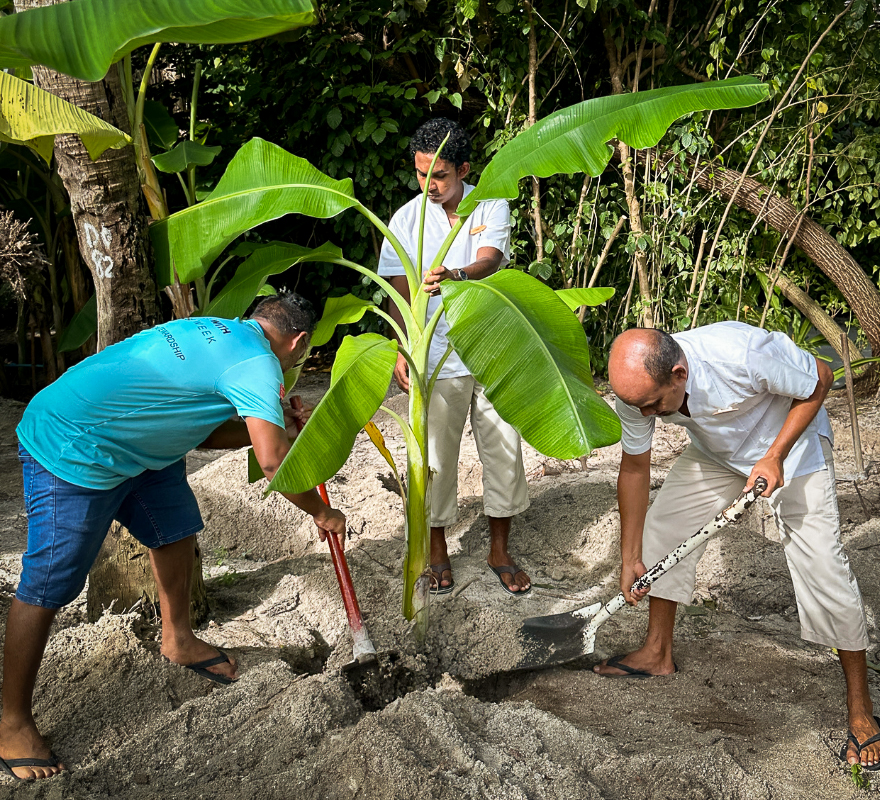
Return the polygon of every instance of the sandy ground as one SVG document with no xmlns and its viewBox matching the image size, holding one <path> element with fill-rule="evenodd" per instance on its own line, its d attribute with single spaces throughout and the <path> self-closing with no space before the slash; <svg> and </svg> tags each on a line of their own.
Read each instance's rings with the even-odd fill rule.
<svg viewBox="0 0 880 800">
<path fill-rule="evenodd" d="M 844 684 L 832 652 L 800 640 L 794 595 L 772 519 L 763 501 L 710 545 L 699 566 L 695 604 L 679 611 L 675 657 L 681 671 L 674 677 L 644 681 L 602 679 L 588 669 L 601 658 L 635 647 L 645 630 L 647 607 L 623 610 L 599 630 L 596 652 L 564 668 L 519 673 L 497 672 L 519 657 L 517 630 L 522 618 L 564 611 L 616 594 L 619 526 L 614 487 L 619 447 L 606 448 L 581 462 L 556 462 L 524 448 L 533 505 L 514 522 L 511 550 L 536 584 L 529 598 L 509 598 L 485 566 L 489 532 L 479 504 L 481 466 L 468 429 L 460 467 L 460 522 L 448 532 L 457 592 L 434 601 L 429 641 L 419 648 L 399 613 L 404 536 L 401 501 L 394 492 L 388 466 L 362 433 L 343 471 L 327 485 L 332 499 L 348 516 L 352 533 L 348 554 L 353 577 L 376 647 L 384 653 L 385 680 L 362 687 L 340 670 L 351 658 L 351 644 L 330 560 L 309 519 L 277 496 L 263 501 L 260 488 L 246 485 L 245 452 L 193 454 L 190 477 L 207 523 L 201 538 L 212 612 L 201 636 L 234 652 L 242 665 L 243 678 L 231 688 L 218 686 L 158 658 L 158 626 L 133 614 L 85 623 L 85 595 L 59 615 L 36 690 L 36 719 L 71 772 L 32 786 L 0 778 L 0 798 L 346 798 L 497 798 L 541 800 L 716 798 L 847 798 L 861 795 L 836 757 L 845 736 Z M 869 659 L 880 662 L 876 613 L 880 608 L 880 410 L 864 400 L 860 416 L 868 478 L 855 484 L 848 413 L 841 396 L 828 400 L 837 436 L 838 486 L 845 544 L 864 595 L 872 639 Z M 26 535 L 14 430 L 22 405 L 0 400 L 0 614 L 5 617 L 17 581 Z M 655 440 L 653 482 L 655 490 L 687 440 L 682 429 L 664 428 Z M 402 465 L 403 440 L 390 417 L 380 412 L 375 419 Z M 309 402 L 319 398 L 327 376 L 305 376 L 299 390 Z M 880 674 L 869 672 L 874 702 L 880 704 Z M 406 411 L 406 397 L 394 394 L 387 401 L 396 411 Z"/>
</svg>

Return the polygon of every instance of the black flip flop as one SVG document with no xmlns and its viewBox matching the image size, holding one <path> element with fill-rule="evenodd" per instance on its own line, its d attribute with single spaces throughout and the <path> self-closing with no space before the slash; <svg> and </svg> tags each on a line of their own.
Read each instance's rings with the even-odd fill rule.
<svg viewBox="0 0 880 800">
<path fill-rule="evenodd" d="M 850 766 L 847 757 L 847 751 L 850 743 L 855 744 L 857 757 L 861 755 L 861 750 L 866 746 L 880 741 L 880 732 L 861 743 L 856 738 L 852 731 L 848 731 L 848 736 L 847 741 L 843 746 L 839 756 L 841 760 L 848 766 Z M 859 763 L 863 770 L 874 772 L 880 770 L 880 763 L 876 763 L 870 766 Z M 875 716 L 874 718 L 880 727 L 880 717 Z"/>
<path fill-rule="evenodd" d="M 446 586 L 441 585 L 443 571 L 451 571 L 451 563 L 449 561 L 439 564 L 434 564 L 428 565 L 432 574 L 432 586 L 428 592 L 433 595 L 443 595 L 447 594 L 453 590 L 455 586 L 454 579 L 450 578 L 450 583 Z"/>
<path fill-rule="evenodd" d="M 620 675 L 608 675 L 600 673 L 596 673 L 601 677 L 613 679 L 617 679 L 668 677 L 665 675 L 656 675 L 643 670 L 631 667 L 621 662 L 621 659 L 628 654 L 613 657 L 608 659 L 605 665 L 614 668 L 622 670 L 626 674 Z M 674 664 L 674 673 L 679 672 L 677 665 Z"/>
<path fill-rule="evenodd" d="M 531 591 L 531 582 L 527 589 L 521 589 L 518 591 L 512 591 L 507 584 L 503 581 L 502 574 L 510 574 L 513 580 L 516 574 L 522 571 L 516 564 L 511 566 L 503 565 L 498 567 L 494 567 L 487 562 L 488 567 L 496 574 L 502 586 L 509 595 L 516 596 L 521 596 L 527 594 Z"/>
<path fill-rule="evenodd" d="M 229 685 L 235 683 L 237 679 L 231 679 L 223 675 L 212 672 L 206 668 L 224 663 L 231 663 L 227 654 L 219 648 L 216 648 L 219 654 L 219 656 L 189 665 L 180 665 L 206 678 L 222 685 Z"/>
<path fill-rule="evenodd" d="M 29 779 L 21 778 L 13 772 L 13 768 L 20 767 L 54 767 L 58 766 L 58 762 L 57 758 L 54 754 L 50 754 L 50 759 L 26 758 L 10 759 L 6 760 L 0 759 L 0 770 L 16 780 L 29 782 L 34 779 Z"/>
</svg>

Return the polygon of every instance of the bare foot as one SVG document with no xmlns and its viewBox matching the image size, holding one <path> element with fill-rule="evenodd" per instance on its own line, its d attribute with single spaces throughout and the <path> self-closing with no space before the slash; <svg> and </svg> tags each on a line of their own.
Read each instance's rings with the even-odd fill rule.
<svg viewBox="0 0 880 800">
<path fill-rule="evenodd" d="M 170 641 L 166 642 L 163 637 L 161 654 L 173 663 L 186 666 L 215 658 L 219 655 L 217 648 L 199 639 L 193 634 L 182 642 Z M 235 659 L 230 656 L 228 661 L 206 668 L 211 672 L 233 680 L 238 679 L 237 666 Z"/>
<path fill-rule="evenodd" d="M 613 659 L 635 670 L 639 670 L 653 676 L 671 675 L 677 670 L 672 658 L 671 653 L 662 654 L 642 648 L 629 654 Z M 609 677 L 619 677 L 627 675 L 627 671 L 607 664 L 611 659 L 607 659 L 594 667 L 593 671 L 597 674 Z"/>
<path fill-rule="evenodd" d="M 23 758 L 51 760 L 53 755 L 32 720 L 20 726 L 13 725 L 2 719 L 0 723 L 0 757 L 5 761 Z M 54 766 L 12 767 L 13 773 L 23 780 L 37 780 L 47 778 L 59 773 L 66 768 L 60 761 Z"/>
<path fill-rule="evenodd" d="M 437 566 L 448 563 L 450 559 L 448 554 L 445 537 L 445 529 L 432 527 L 431 532 L 430 543 L 429 564 Z M 452 573 L 450 569 L 443 569 L 440 575 L 439 588 L 443 589 L 450 586 L 452 582 Z M 432 590 L 436 591 L 434 584 L 436 580 L 436 572 L 432 571 Z"/>
<path fill-rule="evenodd" d="M 853 736 L 861 743 L 865 743 L 880 733 L 880 727 L 876 718 L 867 713 L 854 714 L 850 712 L 849 721 L 849 729 Z M 871 767 L 880 764 L 880 739 L 869 744 L 862 746 L 860 759 L 856 745 L 850 740 L 847 752 L 847 760 L 851 765 L 861 762 L 862 766 Z"/>
<path fill-rule="evenodd" d="M 514 593 L 527 591 L 531 586 L 530 578 L 523 570 L 519 570 L 513 575 L 503 572 L 499 576 L 501 581 L 503 581 L 510 591 Z M 491 553 L 487 559 L 487 564 L 491 567 L 497 568 L 503 566 L 516 567 L 515 563 L 509 553 L 505 553 L 498 555 Z"/>
</svg>

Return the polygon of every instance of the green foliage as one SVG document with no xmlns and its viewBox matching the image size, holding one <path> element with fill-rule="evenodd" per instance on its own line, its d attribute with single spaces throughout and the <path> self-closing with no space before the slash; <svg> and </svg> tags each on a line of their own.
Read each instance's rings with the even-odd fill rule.
<svg viewBox="0 0 880 800">
<path fill-rule="evenodd" d="M 74 315 L 58 341 L 58 352 L 65 352 L 75 350 L 85 343 L 97 331 L 97 296 L 93 294 L 82 308 Z"/>
<path fill-rule="evenodd" d="M 168 173 L 178 173 L 186 171 L 190 166 L 207 166 L 211 164 L 222 148 L 218 146 L 206 146 L 190 140 L 185 140 L 167 152 L 152 157 L 152 162 L 160 171 Z"/>
</svg>

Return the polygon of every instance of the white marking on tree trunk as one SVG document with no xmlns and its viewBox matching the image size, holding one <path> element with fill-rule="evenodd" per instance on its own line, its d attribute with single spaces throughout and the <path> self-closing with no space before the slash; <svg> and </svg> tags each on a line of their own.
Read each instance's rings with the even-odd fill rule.
<svg viewBox="0 0 880 800">
<path fill-rule="evenodd" d="M 102 224 L 100 234 L 95 226 L 87 222 L 84 225 L 84 231 L 87 244 L 91 249 L 90 256 L 95 268 L 95 272 L 98 278 L 112 278 L 114 263 L 111 257 L 98 248 L 102 243 L 106 249 L 110 247 L 113 237 L 112 231 Z"/>
</svg>

